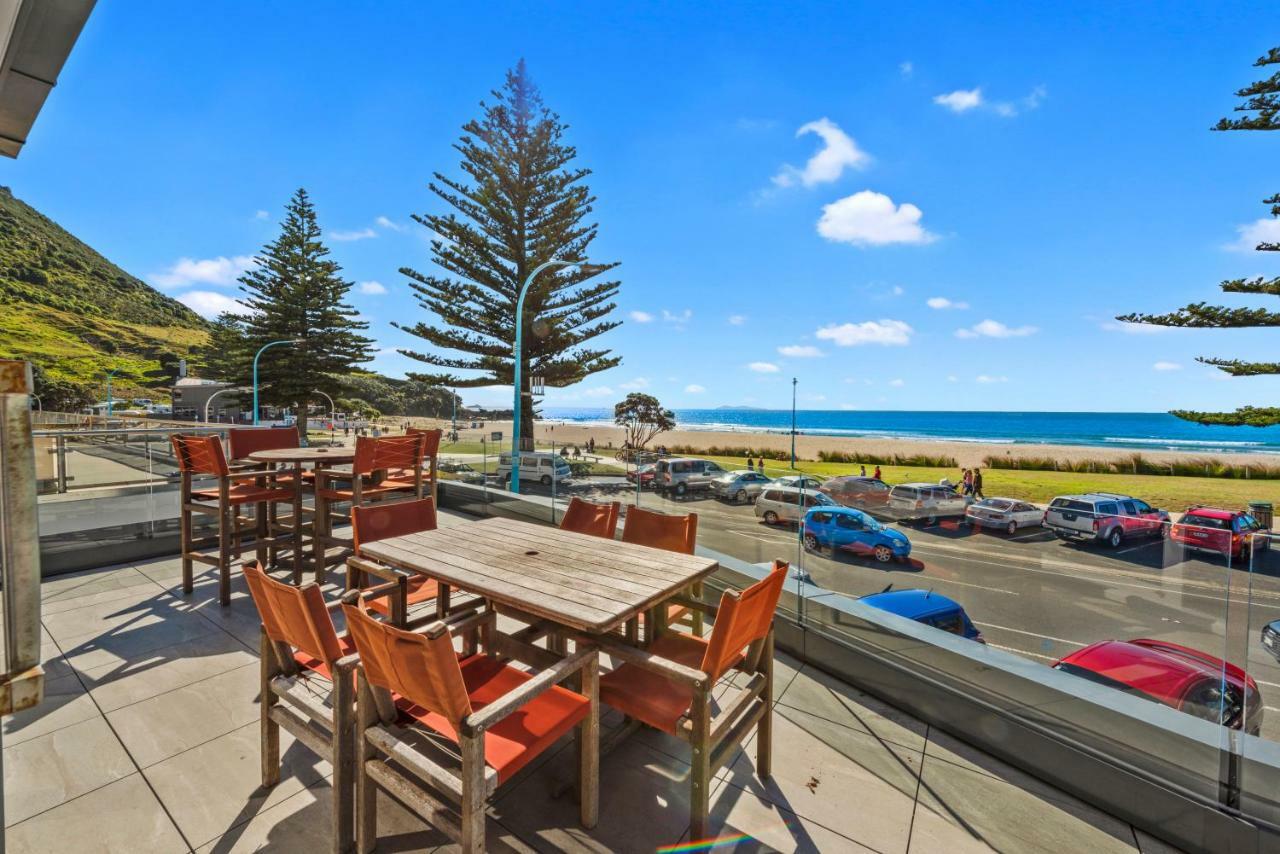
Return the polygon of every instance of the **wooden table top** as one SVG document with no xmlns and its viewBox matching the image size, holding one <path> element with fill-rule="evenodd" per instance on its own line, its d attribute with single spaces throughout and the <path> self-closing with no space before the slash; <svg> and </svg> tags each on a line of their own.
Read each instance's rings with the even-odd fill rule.
<svg viewBox="0 0 1280 854">
<path fill-rule="evenodd" d="M 405 570 L 421 573 L 452 586 L 569 627 L 594 634 L 608 631 L 714 572 L 719 566 L 715 560 L 566 531 L 547 526 L 496 517 L 361 545 L 361 555 Z"/>
<path fill-rule="evenodd" d="M 343 447 L 304 447 L 263 450 L 251 453 L 248 457 L 251 461 L 266 463 L 299 463 L 320 462 L 349 463 L 354 460 L 355 448 Z"/>
</svg>

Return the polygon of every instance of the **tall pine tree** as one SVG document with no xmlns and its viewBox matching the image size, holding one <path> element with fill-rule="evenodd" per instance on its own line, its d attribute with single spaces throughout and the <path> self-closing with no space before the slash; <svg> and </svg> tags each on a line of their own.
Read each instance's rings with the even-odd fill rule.
<svg viewBox="0 0 1280 854">
<path fill-rule="evenodd" d="M 208 343 L 200 348 L 193 354 L 201 366 L 203 375 L 209 378 L 229 382 L 236 382 L 242 379 L 247 369 L 248 360 L 252 358 L 252 353 L 247 353 L 245 318 L 232 312 L 223 312 L 210 324 L 210 334 Z"/>
<path fill-rule="evenodd" d="M 1154 315 L 1138 313 L 1117 317 L 1120 321 L 1172 327 L 1215 328 L 1252 328 L 1280 326 L 1280 312 L 1262 308 L 1241 308 L 1221 306 L 1198 302 L 1171 313 Z M 1280 70 L 1268 78 L 1237 91 L 1236 96 L 1246 100 L 1234 109 L 1244 116 L 1232 119 L 1223 118 L 1213 129 L 1219 131 L 1280 131 Z M 1204 424 L 1263 426 L 1280 425 L 1280 407 L 1244 406 L 1232 412 L 1222 413 L 1175 410 L 1173 414 L 1184 419 Z M 1215 367 L 1234 377 L 1268 375 L 1280 375 L 1280 362 L 1261 362 L 1211 357 L 1200 357 L 1196 360 Z M 1251 279 L 1234 279 L 1221 282 L 1223 292 L 1280 297 L 1280 277 L 1270 278 L 1259 276 Z M 1280 64 L 1280 48 L 1274 48 L 1255 62 L 1255 68 Z M 1264 200 L 1273 217 L 1280 217 L 1280 192 Z M 1262 242 L 1255 247 L 1258 251 L 1280 252 L 1280 243 Z"/>
<path fill-rule="evenodd" d="M 432 232 L 432 257 L 443 274 L 433 275 L 402 268 L 423 307 L 435 317 L 411 326 L 396 326 L 432 344 L 431 352 L 401 351 L 404 355 L 443 370 L 409 375 L 412 379 L 455 388 L 513 384 L 515 315 L 519 290 L 531 270 L 551 259 L 584 263 L 598 226 L 584 221 L 596 200 L 583 181 L 591 171 L 571 165 L 577 150 L 562 141 L 567 126 L 546 108 L 521 59 L 491 104 L 482 103 L 483 116 L 466 124 L 456 148 L 463 156 L 461 167 L 470 180 L 454 180 L 436 171 L 429 189 L 452 209 L 446 214 L 413 217 Z M 588 282 L 617 265 L 612 263 L 568 271 L 551 268 L 540 273 L 526 297 L 523 317 L 522 378 L 541 376 L 550 387 L 564 387 L 619 364 L 620 358 L 587 343 L 621 323 L 608 319 L 620 281 Z M 523 406 L 521 432 L 526 446 L 532 447 L 534 407 Z"/>
<path fill-rule="evenodd" d="M 359 334 L 369 326 L 345 300 L 353 283 L 341 277 L 341 266 L 328 258 L 329 251 L 323 244 L 313 205 L 304 189 L 299 189 L 288 204 L 280 235 L 261 249 L 252 268 L 239 278 L 246 297 L 240 301 L 249 310 L 244 318 L 246 357 L 240 382 L 250 385 L 252 356 L 267 342 L 296 339 L 300 343 L 272 347 L 263 352 L 259 361 L 259 403 L 291 408 L 298 415 L 299 434 L 305 437 L 308 403 L 317 402 L 316 391 L 337 395 L 339 389 L 337 377 L 351 373 L 355 365 L 372 360 L 372 340 Z"/>
</svg>

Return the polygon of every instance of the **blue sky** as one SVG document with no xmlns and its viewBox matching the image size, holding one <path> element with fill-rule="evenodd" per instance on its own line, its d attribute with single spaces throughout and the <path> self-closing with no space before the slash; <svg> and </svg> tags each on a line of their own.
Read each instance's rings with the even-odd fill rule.
<svg viewBox="0 0 1280 854">
<path fill-rule="evenodd" d="M 1132 332 L 1110 321 L 1115 314 L 1215 299 L 1221 278 L 1280 271 L 1280 260 L 1238 248 L 1270 223 L 1259 199 L 1280 190 L 1280 138 L 1207 131 L 1235 102 L 1230 92 L 1260 76 L 1250 63 L 1280 39 L 1280 7 L 1274 3 L 1092 4 L 914 4 L 906 11 L 877 4 L 646 4 L 494 3 L 480 16 L 462 4 L 224 3 L 215 15 L 196 3 L 99 3 L 20 159 L 0 166 L 4 184 L 131 272 L 207 312 L 235 294 L 235 269 L 273 235 L 284 204 L 296 186 L 307 187 L 381 348 L 376 368 L 395 376 L 415 366 L 393 349 L 422 344 L 389 326 L 422 316 L 398 268 L 429 268 L 428 240 L 409 214 L 443 210 L 425 186 L 433 170 L 459 176 L 455 137 L 508 67 L 523 55 L 549 106 L 561 113 L 597 196 L 597 260 L 621 260 L 620 328 L 601 339 L 624 357 L 622 367 L 549 395 L 549 404 L 604 406 L 639 388 L 674 406 L 790 406 L 790 377 L 799 377 L 802 408 L 919 409 L 1162 410 L 1275 403 L 1280 378 L 1228 380 L 1193 361 L 1196 355 L 1276 358 L 1275 330 Z M 509 403 L 509 389 L 465 391 L 467 403 Z"/>
</svg>

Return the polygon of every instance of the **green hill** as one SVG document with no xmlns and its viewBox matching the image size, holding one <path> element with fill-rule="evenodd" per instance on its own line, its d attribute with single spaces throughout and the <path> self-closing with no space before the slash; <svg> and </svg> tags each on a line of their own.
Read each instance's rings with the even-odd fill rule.
<svg viewBox="0 0 1280 854">
<path fill-rule="evenodd" d="M 80 387 L 88 397 L 101 398 L 105 371 L 118 369 L 114 390 L 120 396 L 144 392 L 151 397 L 164 396 L 178 359 L 187 357 L 192 348 L 207 341 L 207 323 L 189 309 L 116 266 L 54 222 L 12 195 L 10 189 L 0 186 L 0 357 L 27 359 L 39 366 L 48 380 Z"/>
</svg>

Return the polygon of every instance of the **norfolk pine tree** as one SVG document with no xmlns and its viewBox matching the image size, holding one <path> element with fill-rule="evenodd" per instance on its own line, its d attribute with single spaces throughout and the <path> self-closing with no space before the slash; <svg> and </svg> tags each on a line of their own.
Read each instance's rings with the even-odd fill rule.
<svg viewBox="0 0 1280 854">
<path fill-rule="evenodd" d="M 246 296 L 240 301 L 249 310 L 244 317 L 245 353 L 240 383 L 251 385 L 251 362 L 258 349 L 270 341 L 297 339 L 302 343 L 268 348 L 259 359 L 259 403 L 292 408 L 297 415 L 299 435 L 305 438 L 308 404 L 316 400 L 316 390 L 337 396 L 339 388 L 337 377 L 351 373 L 355 365 L 372 360 L 372 341 L 360 334 L 369 324 L 359 320 L 355 309 L 344 301 L 353 283 L 341 277 L 341 266 L 328 258 L 329 251 L 323 244 L 313 205 L 304 189 L 299 189 L 288 204 L 280 235 L 255 257 L 255 266 L 239 278 Z"/>
<path fill-rule="evenodd" d="M 489 104 L 482 103 L 483 117 L 465 124 L 457 148 L 468 180 L 454 180 L 436 171 L 429 189 L 453 210 L 443 215 L 414 215 L 414 219 L 432 232 L 432 258 L 444 275 L 429 275 L 402 267 L 422 307 L 435 317 L 411 326 L 394 325 L 430 343 L 432 352 L 399 351 L 442 371 L 408 374 L 414 380 L 455 388 L 513 384 L 516 303 L 520 288 L 533 268 L 550 259 L 583 263 L 597 234 L 597 224 L 584 222 L 595 200 L 583 182 L 591 170 L 571 166 L 577 150 L 561 141 L 567 126 L 545 107 L 521 60 Z M 547 386 L 564 387 L 619 364 L 620 358 L 587 343 L 620 324 L 605 318 L 614 308 L 620 281 L 587 282 L 618 265 L 613 263 L 568 271 L 552 268 L 539 274 L 525 299 L 522 378 L 543 377 Z M 525 402 L 521 422 L 522 445 L 532 448 L 534 407 Z"/>
<path fill-rule="evenodd" d="M 1117 317 L 1120 321 L 1172 327 L 1199 328 L 1255 328 L 1280 326 L 1280 312 L 1262 308 L 1235 308 L 1198 302 L 1171 313 L 1155 315 L 1137 313 Z M 1280 70 L 1269 78 L 1258 81 L 1235 93 L 1245 101 L 1234 109 L 1245 116 L 1233 119 L 1223 118 L 1213 129 L 1219 131 L 1280 131 Z M 1269 426 L 1280 424 L 1280 407 L 1245 406 L 1229 413 L 1218 413 L 1175 410 L 1172 415 L 1202 424 Z M 1199 357 L 1197 361 L 1213 366 L 1234 377 L 1280 375 L 1280 362 L 1258 362 L 1221 358 Z M 1280 297 L 1280 277 L 1270 278 L 1259 276 L 1255 278 L 1227 280 L 1221 283 L 1221 289 L 1228 293 L 1259 294 Z M 1274 48 L 1254 63 L 1256 67 L 1280 65 L 1280 48 Z M 1270 207 L 1272 217 L 1280 217 L 1280 192 L 1262 201 Z M 1264 242 L 1255 247 L 1258 251 L 1280 252 L 1280 243 Z"/>
<path fill-rule="evenodd" d="M 229 382 L 237 382 L 246 374 L 252 353 L 246 354 L 245 318 L 232 312 L 223 312 L 211 323 L 208 343 L 200 348 L 193 354 L 202 367 L 204 377 Z"/>
</svg>

